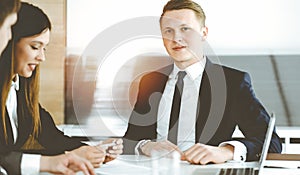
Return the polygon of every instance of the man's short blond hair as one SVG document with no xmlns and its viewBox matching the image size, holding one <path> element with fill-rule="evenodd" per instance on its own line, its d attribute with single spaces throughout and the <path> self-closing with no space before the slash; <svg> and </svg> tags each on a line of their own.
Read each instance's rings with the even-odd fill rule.
<svg viewBox="0 0 300 175">
<path fill-rule="evenodd" d="M 167 11 L 177 10 L 186 9 L 194 10 L 195 14 L 200 21 L 200 23 L 202 26 L 203 27 L 205 26 L 205 22 L 206 18 L 205 14 L 201 6 L 195 2 L 191 0 L 170 0 L 164 7 L 160 19 L 161 21 L 161 19 Z"/>
</svg>

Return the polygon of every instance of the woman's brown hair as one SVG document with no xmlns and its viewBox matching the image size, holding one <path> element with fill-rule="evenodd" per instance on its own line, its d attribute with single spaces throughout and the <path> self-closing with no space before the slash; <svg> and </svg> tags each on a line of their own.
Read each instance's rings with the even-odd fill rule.
<svg viewBox="0 0 300 175">
<path fill-rule="evenodd" d="M 7 127 L 5 123 L 6 107 L 6 101 L 10 89 L 11 83 L 16 73 L 14 71 L 15 60 L 14 57 L 14 49 L 17 43 L 23 38 L 34 36 L 40 34 L 48 29 L 51 30 L 51 24 L 49 19 L 47 15 L 39 8 L 28 3 L 22 2 L 21 7 L 18 13 L 18 18 L 16 23 L 12 29 L 12 40 L 9 42 L 7 47 L 4 51 L 0 59 L 0 89 L 1 93 L 0 110 L 2 117 L 3 125 L 5 136 L 7 142 Z M 27 107 L 29 112 L 32 117 L 33 124 L 32 134 L 31 134 L 33 138 L 37 138 L 39 133 L 40 127 L 39 100 L 39 66 L 37 66 L 33 73 L 31 77 L 27 78 L 22 78 L 22 81 L 20 81 L 20 94 L 25 100 L 26 105 L 24 106 Z"/>
</svg>

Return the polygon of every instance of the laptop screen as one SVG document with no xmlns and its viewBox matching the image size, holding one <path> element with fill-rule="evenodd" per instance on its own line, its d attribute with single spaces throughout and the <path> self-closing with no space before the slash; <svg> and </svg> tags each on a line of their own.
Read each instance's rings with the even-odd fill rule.
<svg viewBox="0 0 300 175">
<path fill-rule="evenodd" d="M 270 117 L 270 119 L 267 130 L 264 143 L 261 155 L 259 162 L 259 169 L 263 168 L 264 167 L 264 163 L 266 159 L 272 136 L 273 130 L 274 130 L 275 122 L 275 116 L 273 112 Z"/>
</svg>

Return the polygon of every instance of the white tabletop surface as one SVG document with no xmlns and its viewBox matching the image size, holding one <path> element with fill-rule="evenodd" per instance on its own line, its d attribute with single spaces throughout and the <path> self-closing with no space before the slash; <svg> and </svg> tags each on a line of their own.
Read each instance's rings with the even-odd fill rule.
<svg viewBox="0 0 300 175">
<path fill-rule="evenodd" d="M 216 172 L 214 174 L 218 174 L 218 170 L 210 170 L 208 169 L 232 167 L 236 168 L 249 167 L 257 165 L 257 162 L 232 163 L 217 164 L 203 165 L 192 165 L 184 161 L 180 161 L 177 163 L 169 158 L 167 159 L 153 159 L 143 156 L 125 155 L 121 155 L 120 157 L 113 161 L 103 165 L 99 168 L 95 170 L 98 175 L 108 175 L 106 174 L 115 175 L 172 175 L 197 175 L 201 174 L 206 175 L 206 173 L 203 173 L 201 169 L 205 169 L 208 172 Z M 275 175 L 279 174 L 286 175 L 300 175 L 300 169 L 294 168 L 264 168 L 259 175 Z M 81 172 L 77 174 L 82 174 Z"/>
</svg>

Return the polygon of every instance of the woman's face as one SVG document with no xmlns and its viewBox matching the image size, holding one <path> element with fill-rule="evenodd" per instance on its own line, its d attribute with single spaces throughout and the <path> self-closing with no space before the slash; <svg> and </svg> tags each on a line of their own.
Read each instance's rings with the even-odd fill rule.
<svg viewBox="0 0 300 175">
<path fill-rule="evenodd" d="M 26 37 L 21 39 L 16 43 L 15 50 L 15 60 L 14 73 L 27 78 L 31 77 L 32 73 L 39 64 L 45 60 L 45 50 L 47 45 L 48 45 L 50 37 L 50 33 L 49 29 L 46 29 L 40 34 L 29 37 Z"/>
</svg>

